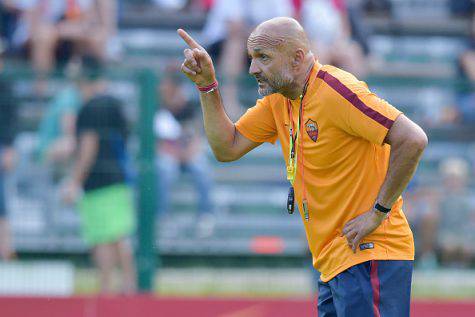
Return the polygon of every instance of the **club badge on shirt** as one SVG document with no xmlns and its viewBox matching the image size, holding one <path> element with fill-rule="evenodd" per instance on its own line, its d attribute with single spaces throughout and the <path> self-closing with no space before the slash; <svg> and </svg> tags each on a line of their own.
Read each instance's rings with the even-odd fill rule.
<svg viewBox="0 0 475 317">
<path fill-rule="evenodd" d="M 318 125 L 317 122 L 313 121 L 312 119 L 308 119 L 305 124 L 306 130 L 307 133 L 313 142 L 316 142 L 318 138 L 318 133 L 319 133 L 318 129 Z"/>
</svg>

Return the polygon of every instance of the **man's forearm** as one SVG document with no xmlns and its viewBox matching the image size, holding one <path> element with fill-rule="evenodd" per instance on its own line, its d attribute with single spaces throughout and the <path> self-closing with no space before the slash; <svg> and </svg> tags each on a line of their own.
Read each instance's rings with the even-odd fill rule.
<svg viewBox="0 0 475 317">
<path fill-rule="evenodd" d="M 195 41 L 187 32 L 182 29 L 178 29 L 177 31 L 181 38 L 185 41 L 189 48 L 184 50 L 185 59 L 181 66 L 181 71 L 193 82 L 200 88 L 200 99 L 203 112 L 205 132 L 211 147 L 217 160 L 222 161 L 232 161 L 237 159 L 249 151 L 261 144 L 248 139 L 244 137 L 237 131 L 235 126 L 226 114 L 219 91 L 217 89 L 217 85 L 214 67 L 211 58 L 204 48 Z"/>
<path fill-rule="evenodd" d="M 407 186 L 414 174 L 426 145 L 427 141 L 422 140 L 416 141 L 406 140 L 406 141 L 396 144 L 391 147 L 391 151 L 389 165 L 385 180 L 380 190 L 377 201 L 381 205 L 388 208 L 392 207 Z"/>
<path fill-rule="evenodd" d="M 232 155 L 232 149 L 235 138 L 235 127 L 233 123 L 226 114 L 219 91 L 217 89 L 209 93 L 200 93 L 200 98 L 203 114 L 205 132 L 214 154 L 218 160 L 228 160 Z"/>
</svg>

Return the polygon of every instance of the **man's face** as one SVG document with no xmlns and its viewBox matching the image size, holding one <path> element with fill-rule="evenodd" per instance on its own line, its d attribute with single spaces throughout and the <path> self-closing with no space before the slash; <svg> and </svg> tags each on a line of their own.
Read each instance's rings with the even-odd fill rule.
<svg viewBox="0 0 475 317">
<path fill-rule="evenodd" d="M 260 95 L 265 96 L 275 93 L 283 92 L 294 83 L 292 72 L 288 56 L 279 50 L 268 45 L 265 42 L 253 39 L 252 34 L 248 41 L 248 54 L 251 59 L 251 64 L 248 72 L 255 77 L 258 83 L 258 91 Z"/>
</svg>

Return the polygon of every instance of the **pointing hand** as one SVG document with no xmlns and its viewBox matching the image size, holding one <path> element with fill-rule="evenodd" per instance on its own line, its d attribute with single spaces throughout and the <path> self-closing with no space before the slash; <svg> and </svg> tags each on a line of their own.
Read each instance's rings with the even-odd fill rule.
<svg viewBox="0 0 475 317">
<path fill-rule="evenodd" d="M 216 81 L 215 70 L 211 58 L 204 48 L 195 41 L 187 32 L 182 29 L 178 29 L 177 32 L 181 38 L 185 41 L 188 46 L 184 51 L 185 59 L 181 66 L 181 71 L 192 81 L 198 86 L 203 87 L 210 85 Z"/>
</svg>

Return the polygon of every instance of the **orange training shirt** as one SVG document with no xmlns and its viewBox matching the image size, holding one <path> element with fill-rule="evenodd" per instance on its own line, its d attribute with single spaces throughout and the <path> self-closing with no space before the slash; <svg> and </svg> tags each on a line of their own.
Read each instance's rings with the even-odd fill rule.
<svg viewBox="0 0 475 317">
<path fill-rule="evenodd" d="M 356 254 L 350 249 L 345 236 L 341 236 L 344 225 L 353 218 L 372 209 L 386 175 L 389 161 L 390 147 L 384 140 L 393 123 L 401 112 L 382 99 L 370 92 L 366 84 L 345 71 L 329 65 L 321 66 L 317 61 L 311 73 L 307 92 L 303 100 L 304 108 L 303 119 L 297 142 L 298 161 L 297 172 L 294 185 L 296 198 L 305 228 L 314 267 L 321 272 L 322 281 L 327 282 L 339 273 L 354 265 L 370 260 L 414 260 L 414 245 L 412 233 L 402 209 L 402 197 L 398 199 L 389 215 L 376 230 L 361 241 L 367 248 L 358 247 Z M 247 138 L 255 142 L 274 142 L 279 139 L 286 164 L 288 159 L 289 147 L 289 115 L 286 97 L 279 94 L 272 94 L 261 99 L 240 118 L 236 124 L 238 131 Z M 309 209 L 309 220 L 305 221 L 302 209 L 302 163 L 304 167 L 304 179 Z M 291 101 L 295 130 L 299 114 L 300 99 Z M 301 137 L 303 137 L 303 164 L 301 154 Z"/>
</svg>

